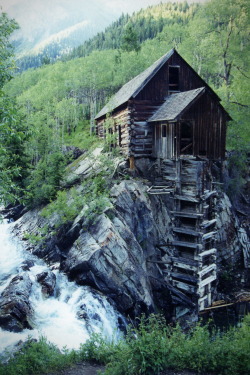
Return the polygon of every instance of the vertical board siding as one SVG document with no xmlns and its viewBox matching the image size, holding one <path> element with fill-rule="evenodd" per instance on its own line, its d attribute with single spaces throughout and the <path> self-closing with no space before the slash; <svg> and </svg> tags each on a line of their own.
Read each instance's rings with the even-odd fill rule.
<svg viewBox="0 0 250 375">
<path fill-rule="evenodd" d="M 220 104 L 217 96 L 189 65 L 175 52 L 169 59 L 149 81 L 134 98 L 132 98 L 126 103 L 115 109 L 112 115 L 115 124 L 113 131 L 117 132 L 117 143 L 121 148 L 122 153 L 126 156 L 145 157 L 151 156 L 172 158 L 180 155 L 180 131 L 181 121 L 192 121 L 193 125 L 193 156 L 204 156 L 211 159 L 225 158 L 226 128 L 227 115 L 223 108 Z M 206 86 L 206 92 L 186 111 L 184 115 L 179 118 L 177 123 L 168 126 L 167 135 L 167 139 L 162 139 L 161 124 L 149 124 L 147 121 L 164 102 L 169 93 L 169 66 L 179 66 L 179 88 L 181 92 L 195 89 Z M 105 136 L 104 119 L 102 118 L 97 120 L 97 135 L 103 139 Z"/>
</svg>

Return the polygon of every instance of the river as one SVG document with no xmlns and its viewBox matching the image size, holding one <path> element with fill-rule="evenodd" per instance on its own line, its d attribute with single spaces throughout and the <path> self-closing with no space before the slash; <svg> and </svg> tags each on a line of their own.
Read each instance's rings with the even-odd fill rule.
<svg viewBox="0 0 250 375">
<path fill-rule="evenodd" d="M 40 285 L 37 281 L 36 275 L 49 269 L 43 261 L 23 249 L 21 241 L 11 236 L 11 229 L 12 225 L 5 222 L 0 224 L 0 294 L 7 287 L 14 276 L 27 272 L 32 282 L 32 290 L 29 297 L 34 311 L 34 315 L 32 320 L 34 329 L 26 329 L 18 333 L 7 331 L 0 328 L 0 352 L 16 343 L 20 340 L 24 341 L 29 337 L 38 338 L 43 336 L 60 348 L 76 349 L 89 338 L 92 332 L 102 333 L 107 338 L 115 338 L 120 335 L 118 320 L 119 322 L 123 319 L 115 310 L 105 297 L 99 293 L 86 286 L 79 286 L 67 279 L 67 276 L 55 269 L 53 271 L 56 277 L 56 286 L 52 296 L 45 298 Z M 33 265 L 28 270 L 24 271 L 21 264 L 31 260 Z M 84 317 L 78 318 L 79 311 L 84 311 Z"/>
</svg>

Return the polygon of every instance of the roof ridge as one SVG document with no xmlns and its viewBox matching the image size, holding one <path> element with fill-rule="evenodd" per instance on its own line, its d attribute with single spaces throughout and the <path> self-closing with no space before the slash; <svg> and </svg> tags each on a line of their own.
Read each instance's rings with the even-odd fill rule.
<svg viewBox="0 0 250 375">
<path fill-rule="evenodd" d="M 105 115 L 112 110 L 128 101 L 131 97 L 135 97 L 145 86 L 159 70 L 164 64 L 172 55 L 175 51 L 175 49 L 172 49 L 162 56 L 147 68 L 139 74 L 123 85 L 118 91 L 108 102 L 101 110 L 96 116 L 95 119 L 99 118 Z"/>
</svg>

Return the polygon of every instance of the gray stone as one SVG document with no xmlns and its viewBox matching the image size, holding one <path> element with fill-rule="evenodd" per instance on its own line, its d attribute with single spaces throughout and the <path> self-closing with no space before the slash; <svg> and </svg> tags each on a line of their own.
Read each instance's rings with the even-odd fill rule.
<svg viewBox="0 0 250 375">
<path fill-rule="evenodd" d="M 18 332 L 26 328 L 32 328 L 32 324 L 33 310 L 30 304 L 29 300 L 32 284 L 29 276 L 24 273 L 13 278 L 8 286 L 4 290 L 1 295 L 0 300 L 0 326 L 5 329 L 11 331 Z"/>
</svg>

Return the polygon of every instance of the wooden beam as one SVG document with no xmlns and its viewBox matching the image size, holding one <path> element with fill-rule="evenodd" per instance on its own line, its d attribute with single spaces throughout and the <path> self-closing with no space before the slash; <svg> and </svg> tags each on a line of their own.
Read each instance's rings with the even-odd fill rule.
<svg viewBox="0 0 250 375">
<path fill-rule="evenodd" d="M 204 252 L 198 254 L 198 257 L 201 258 L 209 255 L 216 254 L 217 250 L 216 248 L 212 248 L 212 249 L 204 251 Z"/>
<path fill-rule="evenodd" d="M 200 213 L 191 212 L 185 211 L 187 212 L 183 211 L 170 211 L 174 216 L 190 218 L 202 218 L 204 215 Z"/>
<path fill-rule="evenodd" d="M 211 219 L 213 220 L 204 221 L 201 223 L 201 227 L 204 228 L 206 228 L 210 226 L 215 224 L 217 221 L 217 219 Z"/>
<path fill-rule="evenodd" d="M 174 262 L 178 262 L 184 264 L 190 265 L 191 266 L 195 266 L 197 270 L 198 264 L 199 264 L 197 260 L 189 259 L 190 258 L 179 257 L 175 257 L 171 256 L 171 260 Z"/>
<path fill-rule="evenodd" d="M 174 286 L 191 294 L 196 293 L 197 289 L 197 287 L 195 286 L 191 286 L 185 283 L 179 281 L 173 280 L 173 284 Z"/>
<path fill-rule="evenodd" d="M 177 195 L 176 195 L 172 198 L 176 199 L 190 202 L 198 203 L 200 202 L 199 199 L 195 198 L 191 196 Z"/>
<path fill-rule="evenodd" d="M 202 245 L 197 243 L 190 242 L 184 241 L 174 241 L 176 240 L 170 242 L 170 243 L 175 246 L 186 247 L 200 250 L 202 249 Z"/>
<path fill-rule="evenodd" d="M 200 282 L 199 285 L 199 289 L 203 287 L 217 279 L 217 276 L 216 275 L 212 275 L 210 276 L 206 279 Z"/>
<path fill-rule="evenodd" d="M 197 232 L 199 231 L 192 230 L 188 228 L 182 227 L 184 228 L 180 227 L 175 227 L 177 228 L 173 228 L 173 230 L 174 232 L 184 234 L 193 236 L 198 237 L 202 235 L 203 233 L 201 232 Z"/>
<path fill-rule="evenodd" d="M 217 266 L 215 265 L 217 264 L 212 264 L 210 265 L 198 272 L 199 277 L 201 278 L 208 273 L 212 271 L 216 271 Z"/>
<path fill-rule="evenodd" d="M 192 276 L 182 273 L 174 272 L 170 272 L 170 276 L 173 278 L 178 279 L 189 282 L 197 284 L 199 280 L 197 277 Z"/>
</svg>

